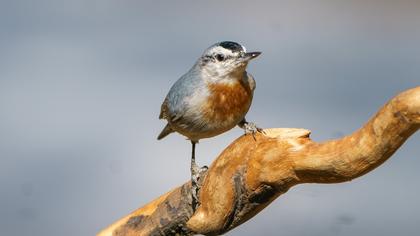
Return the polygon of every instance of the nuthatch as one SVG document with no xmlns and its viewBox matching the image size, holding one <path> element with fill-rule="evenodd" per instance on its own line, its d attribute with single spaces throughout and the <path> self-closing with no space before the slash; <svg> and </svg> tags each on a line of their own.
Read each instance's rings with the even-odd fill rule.
<svg viewBox="0 0 420 236">
<path fill-rule="evenodd" d="M 172 132 L 177 132 L 185 136 L 192 141 L 192 150 L 191 165 L 193 202 L 197 204 L 198 178 L 201 171 L 207 167 L 199 168 L 195 162 L 195 146 L 200 139 L 212 137 L 223 133 L 231 129 L 237 125 L 245 130 L 245 133 L 254 135 L 257 131 L 261 131 L 255 124 L 249 123 L 245 120 L 245 116 L 249 109 L 251 104 L 255 87 L 255 81 L 252 75 L 246 72 L 246 68 L 250 60 L 261 54 L 260 52 L 246 52 L 246 48 L 235 42 L 225 41 L 213 45 L 204 51 L 203 55 L 199 58 L 191 69 L 179 79 L 175 83 L 171 88 L 164 101 L 161 107 L 160 119 L 166 119 L 168 123 L 159 135 L 158 140 L 162 139 Z"/>
</svg>

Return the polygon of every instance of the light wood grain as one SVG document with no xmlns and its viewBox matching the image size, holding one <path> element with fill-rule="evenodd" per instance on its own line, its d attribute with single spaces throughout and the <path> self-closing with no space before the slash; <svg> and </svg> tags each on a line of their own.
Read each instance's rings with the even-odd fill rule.
<svg viewBox="0 0 420 236">
<path fill-rule="evenodd" d="M 99 233 L 98 236 L 125 235 L 191 235 L 195 234 L 214 235 L 223 234 L 243 223 L 258 213 L 275 199 L 289 190 L 292 186 L 303 183 L 338 183 L 352 180 L 369 172 L 384 162 L 415 132 L 420 128 L 420 86 L 406 91 L 393 98 L 378 111 L 362 128 L 351 134 L 340 139 L 317 143 L 312 141 L 309 137 L 310 131 L 303 129 L 277 128 L 265 130 L 265 134 L 258 134 L 255 141 L 252 136 L 241 136 L 226 148 L 212 164 L 205 176 L 199 194 L 201 204 L 194 213 L 191 206 L 190 182 L 188 182 L 124 217 Z"/>
</svg>

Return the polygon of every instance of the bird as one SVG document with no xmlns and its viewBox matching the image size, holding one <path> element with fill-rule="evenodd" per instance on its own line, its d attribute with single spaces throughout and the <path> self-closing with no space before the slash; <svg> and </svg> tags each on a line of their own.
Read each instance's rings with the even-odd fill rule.
<svg viewBox="0 0 420 236">
<path fill-rule="evenodd" d="M 253 59 L 259 56 L 261 52 L 247 52 L 245 47 L 235 41 L 223 41 L 214 44 L 207 48 L 204 52 L 196 61 L 192 68 L 175 82 L 170 89 L 161 106 L 159 118 L 168 122 L 156 139 L 160 140 L 174 132 L 181 134 L 191 141 L 192 146 L 191 159 L 191 174 L 193 202 L 198 205 L 198 180 L 201 173 L 207 170 L 206 166 L 200 168 L 195 161 L 195 147 L 199 140 L 216 136 L 238 126 L 244 130 L 246 134 L 251 134 L 255 137 L 255 133 L 263 131 L 253 123 L 246 121 L 245 117 L 251 105 L 256 84 L 253 76 L 246 71 L 248 63 Z"/>
</svg>

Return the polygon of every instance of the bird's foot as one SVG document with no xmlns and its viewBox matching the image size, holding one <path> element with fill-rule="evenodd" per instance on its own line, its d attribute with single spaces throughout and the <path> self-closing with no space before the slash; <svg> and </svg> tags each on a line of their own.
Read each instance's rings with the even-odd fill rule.
<svg viewBox="0 0 420 236">
<path fill-rule="evenodd" d="M 207 172 L 208 168 L 207 166 L 199 167 L 198 165 L 194 164 L 191 168 L 191 187 L 192 199 L 192 203 L 193 211 L 195 211 L 199 204 L 200 204 L 198 195 L 202 182 L 203 178 L 202 180 L 203 175 Z"/>
<path fill-rule="evenodd" d="M 257 132 L 265 134 L 265 133 L 263 129 L 258 127 L 255 123 L 251 122 L 247 122 L 243 124 L 243 128 L 245 132 L 245 135 L 252 134 L 252 135 L 255 141 L 256 139 L 256 137 L 255 136 Z"/>
</svg>

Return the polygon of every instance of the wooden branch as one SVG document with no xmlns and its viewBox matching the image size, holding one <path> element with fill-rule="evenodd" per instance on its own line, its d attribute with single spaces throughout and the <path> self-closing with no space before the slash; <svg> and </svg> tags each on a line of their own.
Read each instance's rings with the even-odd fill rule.
<svg viewBox="0 0 420 236">
<path fill-rule="evenodd" d="M 309 137 L 310 131 L 302 129 L 267 129 L 265 135 L 258 134 L 255 141 L 250 135 L 240 137 L 227 147 L 213 163 L 204 177 L 199 194 L 201 204 L 194 213 L 191 206 L 190 187 L 189 182 L 169 192 L 123 218 L 100 232 L 98 236 L 122 235 L 126 236 L 135 235 L 191 235 L 195 234 L 216 235 L 224 233 L 248 220 L 259 212 L 280 195 L 288 191 L 292 186 L 303 183 L 338 183 L 352 180 L 372 170 L 384 162 L 403 144 L 406 139 L 420 128 L 420 87 L 415 87 L 400 94 L 391 100 L 372 118 L 360 129 L 352 134 L 343 138 L 322 143 L 313 142 Z"/>
</svg>

